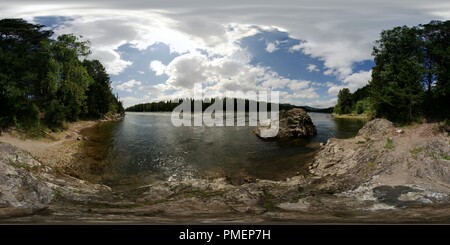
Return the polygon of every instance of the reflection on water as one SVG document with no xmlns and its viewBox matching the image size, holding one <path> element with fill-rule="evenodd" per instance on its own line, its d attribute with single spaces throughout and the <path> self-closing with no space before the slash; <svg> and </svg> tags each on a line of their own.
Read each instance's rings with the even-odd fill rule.
<svg viewBox="0 0 450 245">
<path fill-rule="evenodd" d="M 318 130 L 318 136 L 302 139 L 297 139 L 280 142 L 260 140 L 252 132 L 253 127 L 175 127 L 171 124 L 170 113 L 128 113 L 122 121 L 105 123 L 83 131 L 89 140 L 85 143 L 85 152 L 89 157 L 93 158 L 104 166 L 97 174 L 103 175 L 103 181 L 108 184 L 115 184 L 120 180 L 134 178 L 139 178 L 143 182 L 148 182 L 154 179 L 165 179 L 172 175 L 176 178 L 194 176 L 208 177 L 245 175 L 260 178 L 278 180 L 304 171 L 304 164 L 312 157 L 312 153 L 318 148 L 319 142 L 324 142 L 331 137 L 346 138 L 354 136 L 364 124 L 364 120 L 346 119 L 333 119 L 331 114 L 309 113 Z"/>
</svg>

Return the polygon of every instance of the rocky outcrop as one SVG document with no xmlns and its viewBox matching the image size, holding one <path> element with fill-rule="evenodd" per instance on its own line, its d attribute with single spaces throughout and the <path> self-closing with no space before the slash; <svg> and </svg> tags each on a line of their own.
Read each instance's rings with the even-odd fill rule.
<svg viewBox="0 0 450 245">
<path fill-rule="evenodd" d="M 40 163 L 31 158 L 29 155 L 18 152 L 11 146 L 4 144 L 0 144 L 0 152 L 2 152 L 0 159 L 0 207 L 15 207 L 38 208 L 47 204 L 52 200 L 53 194 L 52 188 L 45 182 L 40 180 L 36 175 L 32 174 L 29 170 L 41 167 Z"/>
<path fill-rule="evenodd" d="M 386 136 L 389 136 L 394 133 L 395 129 L 393 123 L 385 119 L 375 119 L 367 123 L 359 130 L 358 135 L 363 137 L 378 138 L 382 138 Z"/>
<path fill-rule="evenodd" d="M 0 218 L 17 213 L 22 213 L 28 215 L 33 214 L 34 211 L 45 209 L 53 202 L 63 199 L 72 202 L 85 202 L 105 199 L 105 193 L 108 194 L 111 190 L 107 187 L 102 185 L 92 184 L 66 175 L 62 175 L 54 172 L 52 168 L 43 165 L 32 157 L 26 152 L 8 144 L 0 143 Z M 3 210 L 12 210 L 12 212 L 3 212 Z M 25 210 L 20 212 L 16 210 Z"/>
<path fill-rule="evenodd" d="M 305 137 L 311 136 L 317 134 L 317 130 L 310 117 L 305 110 L 299 108 L 295 108 L 287 111 L 281 111 L 279 114 L 279 127 L 278 134 L 272 138 L 279 139 L 283 139 Z M 266 138 L 262 133 L 262 129 L 268 129 L 272 127 L 272 125 L 260 125 L 254 129 L 255 134 L 260 137 Z"/>
<path fill-rule="evenodd" d="M 434 124 L 415 125 L 404 129 L 396 129 L 392 123 L 384 119 L 377 119 L 367 123 L 359 132 L 357 137 L 350 139 L 330 139 L 316 157 L 310 168 L 310 172 L 317 178 L 321 180 L 317 188 L 329 193 L 343 193 L 348 196 L 359 197 L 365 200 L 369 199 L 378 200 L 386 205 L 397 206 L 412 205 L 441 202 L 447 202 L 450 196 L 450 150 L 449 137 L 437 130 L 438 125 Z"/>
</svg>

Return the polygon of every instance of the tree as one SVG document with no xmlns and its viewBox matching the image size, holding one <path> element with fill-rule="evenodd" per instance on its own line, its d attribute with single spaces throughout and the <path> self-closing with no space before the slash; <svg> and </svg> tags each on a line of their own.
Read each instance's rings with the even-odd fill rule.
<svg viewBox="0 0 450 245">
<path fill-rule="evenodd" d="M 41 87 L 41 79 L 47 72 L 45 65 L 48 61 L 48 56 L 42 56 L 42 52 L 49 43 L 49 38 L 53 33 L 48 30 L 44 30 L 42 25 L 31 24 L 21 19 L 2 19 L 0 22 L 0 100 L 1 105 L 0 110 L 0 126 L 11 124 L 34 125 L 38 123 L 39 113 L 39 104 L 42 98 Z"/>
<path fill-rule="evenodd" d="M 427 90 L 427 100 L 425 104 L 429 113 L 436 117 L 445 117 L 450 115 L 450 109 L 448 105 L 450 102 L 450 21 L 443 22 L 439 21 L 433 21 L 428 24 L 420 25 L 420 30 L 419 35 L 423 42 L 423 48 L 422 48 L 425 58 L 425 62 L 427 70 L 426 75 L 423 80 Z"/>
<path fill-rule="evenodd" d="M 423 87 L 421 83 L 425 73 L 424 58 L 422 51 L 422 40 L 418 37 L 418 28 L 411 28 L 404 26 L 381 32 L 381 39 L 377 41 L 373 51 L 376 65 L 373 69 L 372 74 L 372 79 L 370 83 L 371 93 L 376 111 L 378 117 L 385 117 L 391 120 L 407 122 L 417 120 L 422 114 Z"/>
<path fill-rule="evenodd" d="M 109 76 L 106 71 L 103 65 L 97 60 L 84 60 L 83 65 L 87 70 L 88 74 L 93 78 L 93 83 L 88 87 L 87 96 L 88 111 L 88 115 L 92 117 L 101 117 L 110 111 L 112 106 L 115 102 L 115 99 L 111 92 L 111 82 Z"/>
<path fill-rule="evenodd" d="M 349 89 L 348 88 L 344 88 L 340 90 L 338 94 L 338 102 L 335 108 L 334 112 L 338 114 L 348 114 L 352 112 L 352 94 L 351 94 Z"/>
<path fill-rule="evenodd" d="M 116 113 L 124 113 L 122 103 L 112 94 L 109 77 L 99 61 L 86 61 L 82 63 L 79 59 L 84 59 L 90 54 L 89 42 L 83 41 L 71 34 L 58 36 L 56 40 L 51 38 L 53 32 L 44 29 L 42 25 L 31 24 L 21 19 L 2 19 L 0 23 L 0 96 L 0 127 L 14 125 L 24 128 L 41 126 L 41 122 L 52 128 L 59 127 L 66 121 L 73 121 L 87 116 L 99 118 L 109 112 Z"/>
<path fill-rule="evenodd" d="M 61 78 L 61 82 L 57 94 L 60 101 L 63 106 L 63 110 L 67 120 L 71 121 L 75 121 L 86 114 L 88 113 L 87 101 L 87 97 L 86 93 L 89 86 L 93 83 L 93 79 L 88 73 L 79 58 L 85 57 L 90 53 L 87 41 L 85 42 L 79 41 L 77 37 L 73 35 L 60 35 L 54 43 L 54 54 L 57 60 L 61 63 L 62 67 L 59 76 Z"/>
</svg>

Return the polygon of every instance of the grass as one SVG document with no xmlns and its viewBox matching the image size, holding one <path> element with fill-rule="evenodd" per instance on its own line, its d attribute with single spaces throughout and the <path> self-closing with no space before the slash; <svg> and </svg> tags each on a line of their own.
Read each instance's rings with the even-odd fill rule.
<svg viewBox="0 0 450 245">
<path fill-rule="evenodd" d="M 21 168 L 26 170 L 30 170 L 32 168 L 29 165 L 23 162 L 19 161 L 15 161 L 11 159 L 7 160 L 9 161 L 9 165 L 13 166 L 17 168 Z"/>
<path fill-rule="evenodd" d="M 446 154 L 440 154 L 439 152 L 433 151 L 435 152 L 428 152 L 427 155 L 428 156 L 435 160 L 441 159 L 448 160 L 450 161 L 450 155 Z"/>
<path fill-rule="evenodd" d="M 22 138 L 31 139 L 37 139 L 45 137 L 47 133 L 49 130 L 48 128 L 44 126 L 39 124 L 40 125 L 28 126 L 24 126 L 20 124 L 16 124 L 17 131 Z"/>
<path fill-rule="evenodd" d="M 413 155 L 414 159 L 416 159 L 418 154 L 420 154 L 423 150 L 423 148 L 420 147 L 416 148 L 415 148 L 409 152 Z"/>
<path fill-rule="evenodd" d="M 388 138 L 386 143 L 384 147 L 386 149 L 394 149 L 395 147 L 395 145 L 392 139 L 393 138 Z"/>
<path fill-rule="evenodd" d="M 365 114 L 339 114 L 341 115 L 337 114 L 333 114 L 334 119 L 335 118 L 350 119 L 369 119 L 369 115 Z"/>
<path fill-rule="evenodd" d="M 374 161 L 370 161 L 367 165 L 368 168 L 371 169 L 375 169 L 377 165 Z"/>
</svg>

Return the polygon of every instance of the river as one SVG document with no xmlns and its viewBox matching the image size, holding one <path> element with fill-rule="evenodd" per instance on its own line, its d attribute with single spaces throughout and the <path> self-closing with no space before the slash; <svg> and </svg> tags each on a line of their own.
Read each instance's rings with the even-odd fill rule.
<svg viewBox="0 0 450 245">
<path fill-rule="evenodd" d="M 320 143 L 325 143 L 330 137 L 343 138 L 353 137 L 366 121 L 354 119 L 335 119 L 330 114 L 320 113 L 309 113 L 319 132 L 316 136 L 304 139 L 295 139 L 281 142 L 261 140 L 252 133 L 253 127 L 176 127 L 171 124 L 170 113 L 127 113 L 124 119 L 120 121 L 103 123 L 96 126 L 82 131 L 88 140 L 84 143 L 84 153 L 91 162 L 91 170 L 98 178 L 99 182 L 110 185 L 126 185 L 132 183 L 147 184 L 153 181 L 171 178 L 199 177 L 258 178 L 263 179 L 280 180 L 293 175 L 305 172 L 305 163 L 311 160 L 318 148 Z"/>
</svg>

